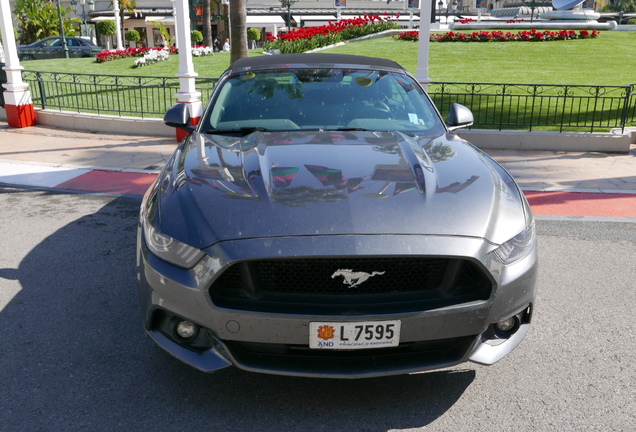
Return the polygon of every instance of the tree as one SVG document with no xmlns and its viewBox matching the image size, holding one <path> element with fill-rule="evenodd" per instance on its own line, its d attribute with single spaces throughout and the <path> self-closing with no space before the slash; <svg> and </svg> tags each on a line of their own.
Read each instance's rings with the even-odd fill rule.
<svg viewBox="0 0 636 432">
<path fill-rule="evenodd" d="M 242 58 L 248 57 L 247 42 L 246 15 L 246 0 L 232 0 L 229 5 L 230 9 L 231 42 L 231 52 L 230 61 L 233 63 Z"/>
<path fill-rule="evenodd" d="M 247 38 L 251 45 L 250 48 L 255 48 L 256 46 L 255 41 L 257 41 L 261 39 L 261 33 L 259 29 L 255 28 L 249 28 L 247 32 Z"/>
<path fill-rule="evenodd" d="M 203 35 L 200 31 L 196 30 L 192 30 L 191 33 L 191 41 L 193 45 L 199 45 L 204 39 Z"/>
<path fill-rule="evenodd" d="M 148 21 L 152 24 L 159 29 L 160 33 L 165 41 L 166 46 L 164 46 L 168 48 L 173 45 L 172 44 L 172 38 L 168 30 L 164 24 L 160 22 L 154 21 Z"/>
<path fill-rule="evenodd" d="M 124 21 L 126 12 L 133 13 L 135 8 L 137 4 L 135 0 L 116 0 L 120 2 L 119 3 L 120 13 L 119 11 L 120 17 L 120 26 L 122 39 L 125 39 L 124 30 Z"/>
<path fill-rule="evenodd" d="M 57 12 L 57 8 L 47 1 L 41 0 L 17 0 L 15 5 L 14 12 L 17 21 L 16 28 L 19 33 L 18 39 L 20 44 L 29 44 L 47 37 L 60 35 L 60 21 Z M 77 18 L 68 18 L 67 16 L 72 12 L 72 8 L 61 7 L 62 18 L 65 36 L 76 36 L 75 25 L 82 22 Z"/>
<path fill-rule="evenodd" d="M 211 47 L 213 43 L 211 28 L 211 0 L 203 0 L 203 42 L 205 46 Z"/>
<path fill-rule="evenodd" d="M 125 35 L 125 40 L 129 42 L 133 42 L 137 43 L 141 40 L 141 36 L 139 32 L 137 30 L 133 29 L 128 31 L 127 31 Z"/>
<path fill-rule="evenodd" d="M 107 36 L 112 36 L 117 33 L 116 28 L 116 24 L 114 20 L 102 20 L 97 23 L 96 27 L 99 34 Z M 109 37 L 107 41 L 107 49 L 110 49 L 111 43 L 111 38 Z"/>
<path fill-rule="evenodd" d="M 606 3 L 601 6 L 600 11 L 602 12 L 621 12 L 628 13 L 636 11 L 636 0 L 615 0 L 612 2 Z"/>
</svg>

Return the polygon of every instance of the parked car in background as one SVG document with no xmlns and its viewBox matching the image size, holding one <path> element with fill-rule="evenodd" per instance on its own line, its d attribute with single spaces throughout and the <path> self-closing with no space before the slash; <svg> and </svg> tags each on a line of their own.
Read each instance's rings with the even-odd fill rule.
<svg viewBox="0 0 636 432">
<path fill-rule="evenodd" d="M 420 83 L 398 64 L 390 60 L 335 54 L 286 54 L 238 59 L 221 77 L 198 125 L 191 127 L 187 104 L 178 104 L 165 114 L 165 124 L 190 131 L 146 194 L 141 206 L 137 252 L 137 273 L 143 322 L 147 333 L 165 350 L 190 365 L 207 372 L 233 365 L 252 372 L 314 377 L 355 378 L 400 374 L 442 368 L 468 361 L 491 365 L 510 353 L 528 334 L 534 307 L 537 257 L 534 217 L 522 192 L 509 173 L 481 151 L 451 132 L 472 124 L 473 116 L 469 109 L 454 103 L 446 125 Z"/>
<path fill-rule="evenodd" d="M 17 47 L 18 55 L 20 60 L 36 60 L 54 58 L 65 58 L 61 36 L 54 36 L 40 40 L 29 45 Z M 96 57 L 99 52 L 104 49 L 94 44 L 91 40 L 79 37 L 65 37 L 70 58 L 89 57 Z"/>
</svg>

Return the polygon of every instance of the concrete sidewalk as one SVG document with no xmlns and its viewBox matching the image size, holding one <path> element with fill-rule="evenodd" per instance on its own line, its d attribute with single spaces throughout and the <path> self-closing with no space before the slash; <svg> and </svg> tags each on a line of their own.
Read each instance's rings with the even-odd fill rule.
<svg viewBox="0 0 636 432">
<path fill-rule="evenodd" d="M 30 186 L 134 195 L 141 195 L 170 157 L 177 144 L 175 139 L 142 136 L 97 134 L 64 130 L 41 126 L 20 129 L 8 127 L 7 122 L 0 122 L 0 183 L 12 185 Z M 590 152 L 521 151 L 515 150 L 485 150 L 496 160 L 511 172 L 526 193 L 536 213 L 541 214 L 569 214 L 573 216 L 586 216 L 592 207 L 605 208 L 594 212 L 593 217 L 636 217 L 636 145 L 632 145 L 630 153 L 617 154 Z M 551 208 L 541 213 L 540 205 L 550 205 L 576 202 L 581 209 L 569 213 Z M 635 207 L 628 211 L 614 212 L 608 207 L 618 202 Z M 564 193 L 575 194 L 564 199 Z"/>
<path fill-rule="evenodd" d="M 155 137 L 111 134 L 102 134 L 71 131 L 42 126 L 36 126 L 25 128 L 12 128 L 0 120 L 0 161 L 6 162 L 40 164 L 57 167 L 88 167 L 120 171 L 135 171 L 158 172 L 174 151 L 177 144 L 175 139 Z"/>
<path fill-rule="evenodd" d="M 73 168 L 79 167 L 118 171 L 158 172 L 167 161 L 176 147 L 176 141 L 170 138 L 78 132 L 40 126 L 19 129 L 8 127 L 7 122 L 0 122 L 0 162 L 38 164 L 47 166 Z M 499 150 L 484 150 L 512 173 L 524 190 L 547 191 L 610 192 L 636 193 L 636 146 L 632 145 L 631 151 L 627 154 L 539 151 Z"/>
</svg>

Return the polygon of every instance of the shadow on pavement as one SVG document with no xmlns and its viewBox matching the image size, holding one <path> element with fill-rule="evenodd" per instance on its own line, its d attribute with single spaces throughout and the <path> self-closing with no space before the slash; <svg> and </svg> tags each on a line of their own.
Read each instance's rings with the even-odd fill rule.
<svg viewBox="0 0 636 432">
<path fill-rule="evenodd" d="M 405 376 L 351 381 L 306 379 L 253 374 L 232 368 L 207 375 L 190 368 L 161 351 L 143 333 L 138 307 L 134 269 L 136 227 L 139 199 L 119 198 L 111 201 L 95 213 L 80 217 L 48 236 L 25 256 L 17 269 L 0 268 L 0 278 L 20 281 L 21 289 L 0 313 L 0 405 L 2 413 L 0 429 L 18 431 L 104 430 L 184 431 L 213 430 L 225 431 L 334 430 L 378 431 L 422 427 L 439 418 L 457 402 L 476 377 L 473 370 L 446 371 Z M 78 200 L 91 198 L 77 195 Z"/>
</svg>

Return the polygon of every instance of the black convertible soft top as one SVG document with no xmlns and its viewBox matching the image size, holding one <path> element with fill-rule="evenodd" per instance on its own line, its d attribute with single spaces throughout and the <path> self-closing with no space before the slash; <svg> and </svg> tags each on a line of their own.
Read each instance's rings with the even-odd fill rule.
<svg viewBox="0 0 636 432">
<path fill-rule="evenodd" d="M 290 65 L 304 65 L 304 64 L 321 66 L 338 64 L 349 65 L 358 65 L 368 67 L 388 68 L 392 69 L 405 70 L 402 66 L 391 60 L 380 58 L 341 54 L 311 53 L 301 53 L 299 54 L 288 54 L 266 55 L 239 59 L 230 66 L 229 70 L 234 70 L 250 68 L 264 68 L 280 66 L 284 67 Z"/>
</svg>

